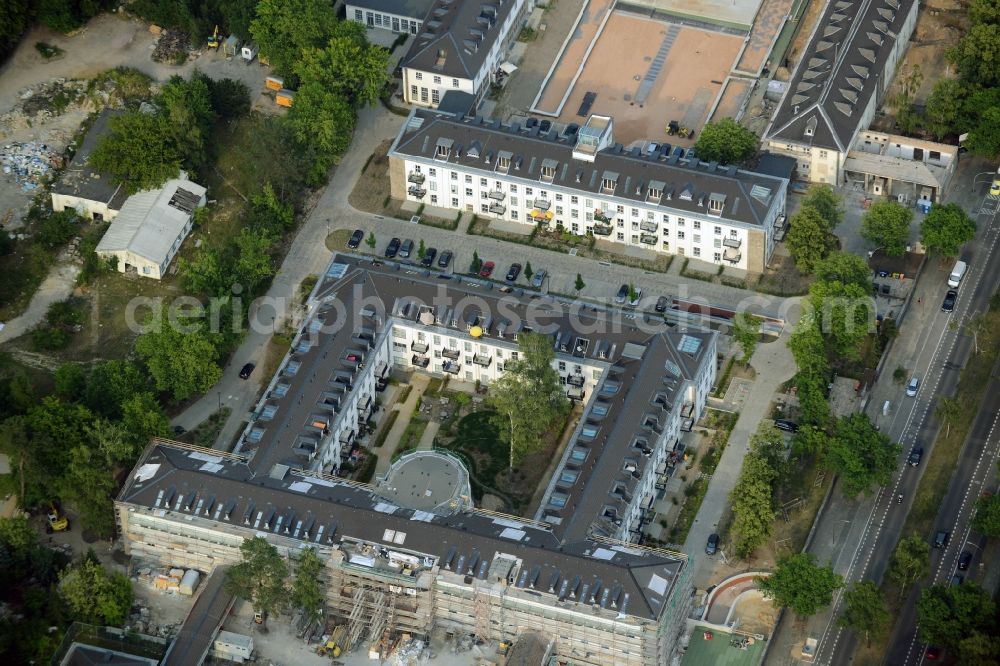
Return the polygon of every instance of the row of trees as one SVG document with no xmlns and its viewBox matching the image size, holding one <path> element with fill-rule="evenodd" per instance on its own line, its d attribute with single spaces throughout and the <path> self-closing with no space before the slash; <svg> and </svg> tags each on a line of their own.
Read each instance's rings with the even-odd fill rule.
<svg viewBox="0 0 1000 666">
<path fill-rule="evenodd" d="M 955 257 L 959 252 L 961 247 L 975 236 L 976 224 L 957 203 L 934 205 L 920 225 L 921 241 L 931 256 Z M 861 236 L 889 256 L 903 256 L 908 243 L 913 215 L 912 211 L 893 200 L 874 202 L 862 219 Z"/>
<path fill-rule="evenodd" d="M 751 436 L 740 474 L 730 496 L 733 519 L 731 530 L 736 555 L 741 558 L 749 557 L 757 547 L 764 544 L 772 535 L 774 514 L 774 498 L 777 481 L 787 467 L 782 433 L 772 423 L 764 421 L 760 424 L 755 434 Z"/>
<path fill-rule="evenodd" d="M 264 537 L 255 537 L 243 541 L 240 548 L 241 560 L 226 572 L 226 589 L 235 596 L 249 601 L 257 612 L 261 612 L 266 617 L 281 612 L 291 605 L 302 610 L 309 620 L 316 621 L 322 618 L 324 603 L 323 585 L 320 576 L 324 566 L 314 548 L 305 548 L 298 552 L 294 565 L 295 575 L 290 587 L 287 580 L 289 576 L 289 563 Z"/>
</svg>

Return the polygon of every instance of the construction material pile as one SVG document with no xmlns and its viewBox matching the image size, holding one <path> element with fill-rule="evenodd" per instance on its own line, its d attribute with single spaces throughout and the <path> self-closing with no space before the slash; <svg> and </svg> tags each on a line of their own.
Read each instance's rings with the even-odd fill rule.
<svg viewBox="0 0 1000 666">
<path fill-rule="evenodd" d="M 189 46 L 189 38 L 187 33 L 171 29 L 167 29 L 162 33 L 157 41 L 152 57 L 153 61 L 180 64 L 186 60 L 188 56 Z"/>
</svg>

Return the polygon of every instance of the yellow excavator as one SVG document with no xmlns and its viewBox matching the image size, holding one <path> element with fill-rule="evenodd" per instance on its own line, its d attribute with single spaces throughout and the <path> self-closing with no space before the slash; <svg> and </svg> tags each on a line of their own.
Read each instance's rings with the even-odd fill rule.
<svg viewBox="0 0 1000 666">
<path fill-rule="evenodd" d="M 53 502 L 49 504 L 49 509 L 47 513 L 47 517 L 46 532 L 50 534 L 54 532 L 60 532 L 69 530 L 69 522 L 65 515 L 61 513 L 56 503 Z"/>
<path fill-rule="evenodd" d="M 214 49 L 218 49 L 221 43 L 220 36 L 219 26 L 217 24 L 214 29 L 213 34 L 208 38 L 207 43 L 208 47 Z"/>
</svg>

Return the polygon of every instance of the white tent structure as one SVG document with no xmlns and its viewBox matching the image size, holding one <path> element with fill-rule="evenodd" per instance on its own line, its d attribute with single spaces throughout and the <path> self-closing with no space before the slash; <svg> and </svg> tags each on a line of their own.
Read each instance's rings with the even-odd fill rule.
<svg viewBox="0 0 1000 666">
<path fill-rule="evenodd" d="M 171 179 L 158 190 L 143 191 L 129 197 L 96 248 L 97 255 L 107 258 L 117 257 L 119 272 L 132 272 L 155 279 L 162 279 L 172 259 L 191 230 L 194 210 L 206 204 L 206 188 L 187 180 Z"/>
</svg>

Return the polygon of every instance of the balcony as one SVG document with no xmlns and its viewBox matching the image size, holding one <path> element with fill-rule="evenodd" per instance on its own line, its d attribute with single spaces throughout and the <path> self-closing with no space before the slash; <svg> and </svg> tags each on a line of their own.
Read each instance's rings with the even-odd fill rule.
<svg viewBox="0 0 1000 666">
<path fill-rule="evenodd" d="M 646 220 L 640 223 L 639 227 L 641 231 L 655 233 L 658 231 L 658 223 L 654 221 L 650 220 Z"/>
<path fill-rule="evenodd" d="M 449 359 L 453 360 L 457 360 L 460 358 L 461 354 L 460 350 L 451 348 L 447 348 L 441 351 L 443 357 Z"/>
<path fill-rule="evenodd" d="M 419 172 L 411 172 L 408 177 L 408 182 L 413 183 L 417 185 L 422 185 L 425 181 L 426 178 L 425 175 Z"/>
<path fill-rule="evenodd" d="M 572 374 L 567 376 L 566 380 L 567 384 L 571 386 L 580 387 L 584 386 L 585 380 L 584 376 L 579 374 Z"/>
<path fill-rule="evenodd" d="M 549 210 L 551 206 L 550 202 L 544 199 L 535 199 L 532 204 L 533 207 L 538 210 L 544 212 Z"/>
<path fill-rule="evenodd" d="M 742 242 L 741 238 L 728 237 L 723 240 L 723 245 L 728 248 L 740 249 Z"/>
<path fill-rule="evenodd" d="M 600 210 L 595 210 L 593 215 L 595 222 L 602 222 L 610 225 L 611 219 Z"/>
<path fill-rule="evenodd" d="M 420 186 L 411 186 L 408 190 L 409 195 L 418 199 L 422 199 L 427 193 L 427 190 L 419 187 Z"/>
<path fill-rule="evenodd" d="M 694 403 L 690 402 L 686 402 L 682 407 L 681 412 L 681 417 L 688 418 L 692 416 L 694 408 Z"/>
<path fill-rule="evenodd" d="M 489 213 L 500 216 L 504 215 L 506 211 L 506 206 L 499 203 L 492 203 L 488 209 Z"/>
<path fill-rule="evenodd" d="M 585 393 L 582 388 L 572 386 L 567 389 L 566 393 L 567 397 L 571 400 L 575 400 L 582 401 L 585 397 Z"/>
<path fill-rule="evenodd" d="M 488 197 L 493 200 L 500 202 L 504 201 L 506 197 L 506 193 L 500 190 L 492 190 L 488 193 Z"/>
<path fill-rule="evenodd" d="M 594 235 L 601 236 L 611 236 L 613 229 L 610 224 L 595 224 L 592 230 Z"/>
<path fill-rule="evenodd" d="M 415 354 L 411 358 L 411 364 L 416 367 L 423 368 L 428 368 L 430 361 L 429 357 L 424 356 Z"/>
<path fill-rule="evenodd" d="M 728 248 L 724 251 L 723 258 L 724 260 L 729 262 L 736 263 L 740 261 L 742 256 L 740 251 Z"/>
<path fill-rule="evenodd" d="M 640 234 L 640 243 L 648 245 L 655 245 L 658 240 L 657 236 L 650 234 Z"/>
<path fill-rule="evenodd" d="M 533 221 L 540 223 L 547 223 L 552 220 L 554 216 L 551 211 L 545 211 L 536 209 L 532 209 L 529 213 L 529 217 Z"/>
<path fill-rule="evenodd" d="M 457 363 L 449 362 L 445 362 L 442 367 L 443 372 L 454 375 L 458 375 L 461 369 L 461 365 Z"/>
<path fill-rule="evenodd" d="M 485 368 L 490 366 L 492 362 L 492 357 L 488 355 L 484 355 L 476 354 L 473 358 L 473 363 L 480 366 Z"/>
<path fill-rule="evenodd" d="M 428 351 L 429 347 L 428 343 L 415 341 L 412 342 L 410 347 L 413 352 L 420 354 L 424 354 Z"/>
</svg>

